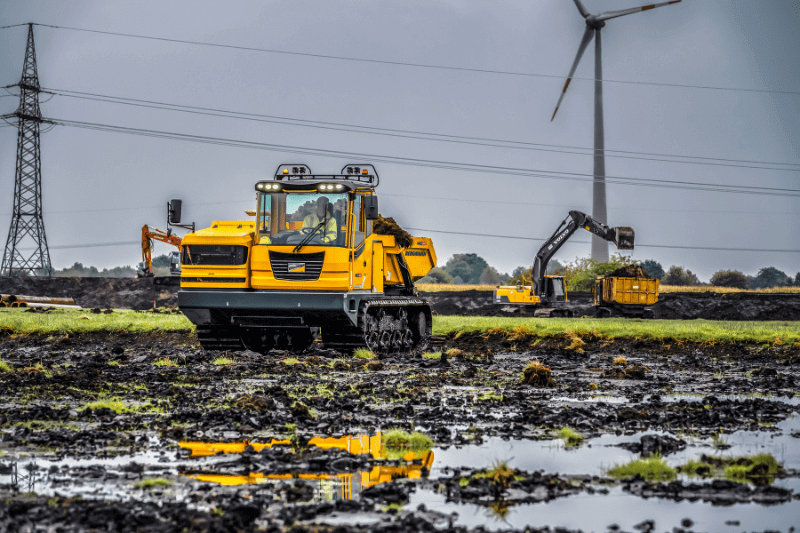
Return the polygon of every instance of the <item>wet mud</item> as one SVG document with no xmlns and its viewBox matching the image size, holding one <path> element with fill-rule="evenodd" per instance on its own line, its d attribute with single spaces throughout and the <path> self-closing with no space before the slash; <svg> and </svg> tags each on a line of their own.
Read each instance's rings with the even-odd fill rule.
<svg viewBox="0 0 800 533">
<path fill-rule="evenodd" d="M 0 530 L 33 531 L 34 526 L 55 531 L 465 531 L 563 527 L 565 531 L 622 531 L 719 530 L 730 520 L 749 530 L 788 530 L 800 512 L 800 399 L 796 394 L 800 370 L 800 347 L 672 343 L 586 339 L 578 350 L 569 338 L 532 339 L 498 334 L 449 336 L 433 340 L 445 358 L 390 356 L 378 361 L 351 357 L 316 346 L 304 354 L 203 352 L 192 334 L 11 336 L 1 339 L 0 357 L 10 368 L 0 373 Z M 609 467 L 640 457 L 662 457 L 670 466 L 769 452 L 781 466 L 762 483 L 733 480 L 714 473 L 695 478 L 681 471 L 670 480 L 610 476 Z M 424 433 L 431 441 L 389 450 L 385 437 L 394 429 Z M 531 361 L 551 369 L 547 379 L 523 379 Z M 607 512 L 563 512 L 567 509 L 602 508 Z M 613 362 L 624 352 L 626 368 Z M 579 435 L 574 440 L 562 431 L 567 427 Z"/>
</svg>

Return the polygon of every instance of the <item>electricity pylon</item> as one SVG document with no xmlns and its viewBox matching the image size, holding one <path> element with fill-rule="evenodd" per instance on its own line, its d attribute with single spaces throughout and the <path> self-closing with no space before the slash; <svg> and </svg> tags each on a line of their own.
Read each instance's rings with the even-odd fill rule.
<svg viewBox="0 0 800 533">
<path fill-rule="evenodd" d="M 42 210 L 41 162 L 40 151 L 40 127 L 42 123 L 50 123 L 42 118 L 39 106 L 39 97 L 40 87 L 38 77 L 34 42 L 33 25 L 29 24 L 26 52 L 21 80 L 16 86 L 20 89 L 20 103 L 16 112 L 3 116 L 4 119 L 17 118 L 18 138 L 13 210 L 11 224 L 0 270 L 0 274 L 9 276 L 26 275 L 40 275 L 51 276 L 53 272 L 45 234 Z"/>
</svg>

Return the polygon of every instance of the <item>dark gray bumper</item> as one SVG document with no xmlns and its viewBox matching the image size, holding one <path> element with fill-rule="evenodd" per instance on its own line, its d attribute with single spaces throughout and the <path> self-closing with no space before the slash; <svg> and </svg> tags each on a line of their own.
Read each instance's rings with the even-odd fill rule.
<svg viewBox="0 0 800 533">
<path fill-rule="evenodd" d="M 183 289 L 178 292 L 178 306 L 193 323 L 201 325 L 213 316 L 215 309 L 228 315 L 255 314 L 274 313 L 281 316 L 293 316 L 304 317 L 313 323 L 315 317 L 336 317 L 347 320 L 353 325 L 357 325 L 357 313 L 361 300 L 366 297 L 373 298 L 383 296 L 366 292 L 353 292 L 349 293 L 333 292 L 281 291 L 233 289 L 227 290 L 197 290 Z"/>
</svg>

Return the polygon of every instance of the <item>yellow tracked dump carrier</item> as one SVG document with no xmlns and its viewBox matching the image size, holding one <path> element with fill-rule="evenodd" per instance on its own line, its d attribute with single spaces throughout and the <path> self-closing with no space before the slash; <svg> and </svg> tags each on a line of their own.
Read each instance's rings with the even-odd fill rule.
<svg viewBox="0 0 800 533">
<path fill-rule="evenodd" d="M 628 316 L 640 316 L 646 318 L 652 318 L 654 314 L 653 310 L 647 307 L 656 304 L 658 300 L 659 280 L 650 278 L 641 278 L 615 277 L 611 276 L 596 279 L 593 291 L 594 295 L 594 304 L 598 307 L 598 317 L 609 317 L 616 314 Z"/>
<path fill-rule="evenodd" d="M 436 265 L 436 255 L 431 238 L 412 237 L 402 231 L 395 235 L 377 234 L 372 227 L 379 217 L 376 190 L 380 180 L 372 165 L 346 165 L 338 175 L 315 175 L 304 165 L 280 165 L 273 179 L 256 183 L 257 203 L 254 221 L 215 221 L 211 226 L 183 237 L 181 288 L 178 295 L 179 308 L 197 327 L 198 340 L 205 349 L 238 350 L 249 349 L 263 353 L 275 348 L 301 351 L 307 349 L 318 329 L 325 347 L 348 351 L 364 345 L 377 354 L 420 351 L 427 346 L 431 332 L 431 312 L 428 303 L 419 297 L 413 284 Z"/>
</svg>

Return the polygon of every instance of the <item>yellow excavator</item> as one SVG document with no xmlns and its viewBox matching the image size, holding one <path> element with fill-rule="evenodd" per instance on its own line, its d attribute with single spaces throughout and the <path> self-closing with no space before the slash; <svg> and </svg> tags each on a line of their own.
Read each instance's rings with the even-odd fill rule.
<svg viewBox="0 0 800 533">
<path fill-rule="evenodd" d="M 154 275 L 152 268 L 152 249 L 154 239 L 166 243 L 176 247 L 180 250 L 182 241 L 180 237 L 172 233 L 170 228 L 166 233 L 162 230 L 155 228 L 151 230 L 146 223 L 142 228 L 142 236 L 141 240 L 142 254 L 143 261 L 138 265 L 137 272 L 137 277 L 153 277 Z"/>
<path fill-rule="evenodd" d="M 512 286 L 499 286 L 494 290 L 493 301 L 498 304 L 525 306 L 535 307 L 535 316 L 556 317 L 569 317 L 573 314 L 568 301 L 564 276 L 545 275 L 548 263 L 553 256 L 578 229 L 582 228 L 606 240 L 614 243 L 618 249 L 629 250 L 634 248 L 635 231 L 629 227 L 609 227 L 580 211 L 573 210 L 550 237 L 542 245 L 536 255 L 532 269 L 532 283 L 529 287 L 524 285 Z"/>
<path fill-rule="evenodd" d="M 279 166 L 273 179 L 256 182 L 257 203 L 254 220 L 214 221 L 210 227 L 185 235 L 182 242 L 181 283 L 177 301 L 182 312 L 196 325 L 198 338 L 203 348 L 234 351 L 246 349 L 264 353 L 274 348 L 304 351 L 311 343 L 318 327 L 324 347 L 347 351 L 364 346 L 379 355 L 397 352 L 419 352 L 427 347 L 431 333 L 431 310 L 427 302 L 419 296 L 413 282 L 426 275 L 436 264 L 436 255 L 431 238 L 411 236 L 402 231 L 379 232 L 374 223 L 379 219 L 377 189 L 380 181 L 373 165 L 347 164 L 339 174 L 313 174 L 307 165 L 292 164 Z M 177 209 L 169 212 L 170 224 L 179 224 L 180 203 L 172 200 Z"/>
</svg>

